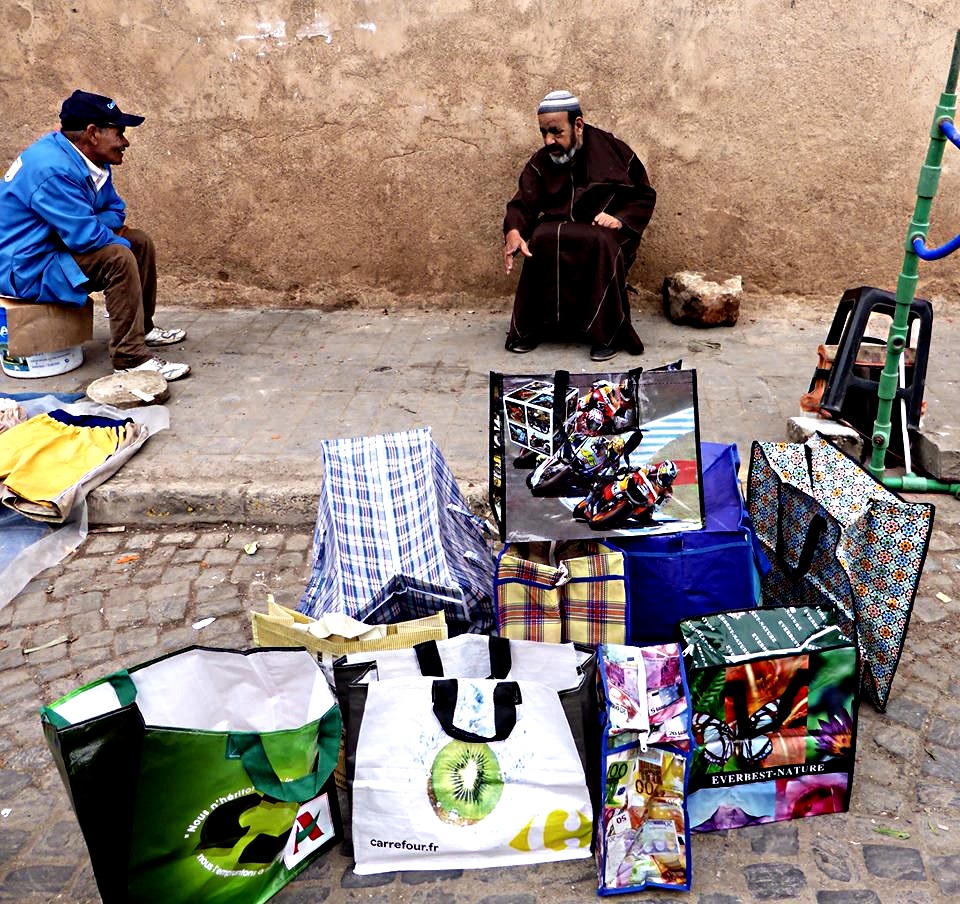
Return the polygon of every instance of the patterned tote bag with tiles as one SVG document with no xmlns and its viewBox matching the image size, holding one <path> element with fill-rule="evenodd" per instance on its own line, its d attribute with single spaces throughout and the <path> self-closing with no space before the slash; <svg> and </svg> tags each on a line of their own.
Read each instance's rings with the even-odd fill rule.
<svg viewBox="0 0 960 904">
<path fill-rule="evenodd" d="M 571 541 L 557 544 L 544 542 L 507 544 L 498 559 L 495 583 L 495 595 L 499 634 L 513 639 L 549 642 L 574 642 L 595 645 L 602 643 L 623 643 L 627 636 L 628 598 L 627 578 L 623 554 L 600 542 Z"/>
<path fill-rule="evenodd" d="M 831 605 L 839 612 L 845 632 L 856 637 L 861 653 L 865 693 L 880 711 L 885 708 L 904 643 L 934 521 L 934 507 L 929 503 L 908 502 L 885 487 L 847 455 L 816 434 L 805 443 L 753 443 L 747 499 L 757 536 L 772 566 L 761 585 L 763 606 L 806 605 Z"/>
</svg>

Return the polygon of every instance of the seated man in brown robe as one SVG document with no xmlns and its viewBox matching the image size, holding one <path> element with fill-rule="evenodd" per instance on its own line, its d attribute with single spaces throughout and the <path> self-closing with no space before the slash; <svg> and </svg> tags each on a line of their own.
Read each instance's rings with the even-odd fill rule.
<svg viewBox="0 0 960 904">
<path fill-rule="evenodd" d="M 538 121 L 545 145 L 530 158 L 520 175 L 518 192 L 506 206 L 503 255 L 506 272 L 511 272 L 516 254 L 524 257 L 505 348 L 520 353 L 532 351 L 549 331 L 590 342 L 592 360 L 608 360 L 621 349 L 639 355 L 644 347 L 631 323 L 626 278 L 655 205 L 656 193 L 650 185 L 643 165 L 628 145 L 610 133 L 584 123 L 579 100 L 568 91 L 549 92 L 538 107 Z"/>
</svg>

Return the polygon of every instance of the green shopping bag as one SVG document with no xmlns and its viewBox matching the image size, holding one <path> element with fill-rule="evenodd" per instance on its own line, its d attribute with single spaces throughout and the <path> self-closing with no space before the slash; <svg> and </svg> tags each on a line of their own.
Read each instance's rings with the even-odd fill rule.
<svg viewBox="0 0 960 904">
<path fill-rule="evenodd" d="M 100 894 L 106 904 L 113 901 L 204 902 L 259 904 L 272 896 L 319 855 L 342 839 L 342 827 L 333 776 L 342 726 L 339 710 L 316 661 L 306 649 L 261 649 L 245 652 L 192 647 L 86 685 L 41 710 L 43 729 L 86 840 Z"/>
</svg>

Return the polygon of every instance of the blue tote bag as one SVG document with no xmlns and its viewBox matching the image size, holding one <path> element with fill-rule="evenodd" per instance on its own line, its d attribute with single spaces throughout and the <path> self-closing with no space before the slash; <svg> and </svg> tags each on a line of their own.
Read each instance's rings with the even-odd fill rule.
<svg viewBox="0 0 960 904">
<path fill-rule="evenodd" d="M 705 512 L 704 529 L 669 535 L 654 535 L 615 540 L 615 545 L 625 552 L 629 581 L 629 643 L 639 645 L 670 642 L 677 639 L 678 622 L 685 619 L 758 605 L 760 579 L 771 567 L 756 538 L 738 483 L 739 455 L 735 444 L 701 443 L 702 478 Z"/>
</svg>

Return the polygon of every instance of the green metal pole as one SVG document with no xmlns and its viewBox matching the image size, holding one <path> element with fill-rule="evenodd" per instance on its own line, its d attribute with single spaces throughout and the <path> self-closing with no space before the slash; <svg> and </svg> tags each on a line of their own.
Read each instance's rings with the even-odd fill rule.
<svg viewBox="0 0 960 904">
<path fill-rule="evenodd" d="M 919 492 L 928 491 L 927 485 L 941 483 L 909 475 L 913 480 L 902 478 L 883 479 L 891 425 L 891 414 L 898 384 L 898 365 L 907 343 L 909 327 L 909 315 L 918 280 L 918 257 L 913 249 L 913 240 L 918 237 L 926 240 L 932 203 L 937 191 L 946 139 L 940 129 L 940 122 L 946 119 L 953 121 L 956 105 L 956 88 L 960 63 L 960 30 L 957 30 L 947 82 L 934 115 L 926 158 L 919 177 L 915 210 L 906 238 L 904 262 L 897 282 L 895 312 L 888 336 L 885 363 L 879 380 L 877 413 L 872 433 L 872 452 L 868 470 L 888 486 L 919 481 L 924 483 L 924 489 L 914 488 Z M 934 491 L 955 492 L 960 489 L 960 485 L 943 484 Z M 912 487 L 899 486 L 906 491 Z"/>
</svg>

